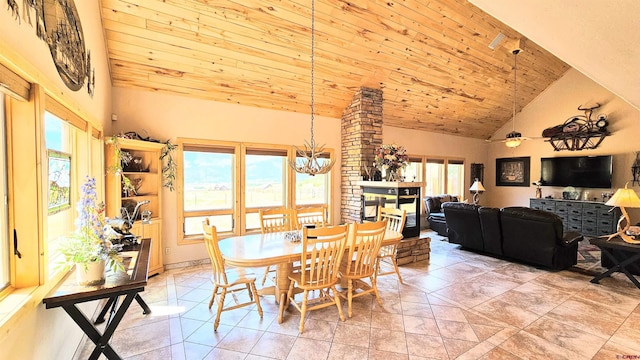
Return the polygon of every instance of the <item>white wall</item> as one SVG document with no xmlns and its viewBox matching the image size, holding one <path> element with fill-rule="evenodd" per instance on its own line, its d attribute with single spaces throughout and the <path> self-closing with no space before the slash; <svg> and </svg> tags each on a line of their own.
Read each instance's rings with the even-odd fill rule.
<svg viewBox="0 0 640 360">
<path fill-rule="evenodd" d="M 491 206 L 501 207 L 508 206 L 529 206 L 529 199 L 535 195 L 535 186 L 525 187 L 495 187 L 495 158 L 531 156 L 531 182 L 538 180 L 540 176 L 540 157 L 599 155 L 614 155 L 613 172 L 613 188 L 607 191 L 614 191 L 632 179 L 630 168 L 635 158 L 634 152 L 640 150 L 640 143 L 637 138 L 640 133 L 640 111 L 575 70 L 572 69 L 524 108 L 516 117 L 515 129 L 525 136 L 540 137 L 545 128 L 564 123 L 565 120 L 575 115 L 584 115 L 582 111 L 577 110 L 578 106 L 599 103 L 603 105 L 593 114 L 607 114 L 611 136 L 606 137 L 596 150 L 566 151 L 555 152 L 550 144 L 542 139 L 528 140 L 515 149 L 509 149 L 501 142 L 491 143 L 488 152 L 490 162 L 485 174 L 487 191 L 483 197 L 489 200 Z M 543 197 L 550 195 L 556 198 L 561 198 L 562 187 L 542 187 Z M 513 128 L 510 122 L 494 134 L 494 138 L 503 138 Z M 590 191 L 598 196 L 608 189 L 578 189 Z M 638 192 L 640 188 L 635 185 L 634 190 Z M 640 220 L 631 216 L 634 222 Z"/>
</svg>

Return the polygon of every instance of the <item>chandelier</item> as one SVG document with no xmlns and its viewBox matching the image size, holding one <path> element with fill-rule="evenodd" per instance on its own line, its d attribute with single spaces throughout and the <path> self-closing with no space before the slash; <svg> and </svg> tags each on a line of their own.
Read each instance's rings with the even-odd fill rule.
<svg viewBox="0 0 640 360">
<path fill-rule="evenodd" d="M 312 0 L 311 7 L 311 94 L 311 118 L 310 141 L 306 141 L 303 150 L 294 145 L 296 153 L 296 161 L 289 161 L 290 167 L 298 173 L 307 174 L 311 176 L 318 174 L 325 174 L 329 172 L 335 163 L 335 159 L 328 159 L 321 155 L 325 152 L 324 145 L 317 145 L 314 138 L 314 61 L 315 19 L 315 7 L 314 0 Z"/>
<path fill-rule="evenodd" d="M 515 49 L 511 52 L 514 54 L 514 85 L 513 89 L 514 93 L 513 100 L 513 118 L 512 122 L 513 126 L 512 131 L 506 135 L 505 145 L 510 148 L 514 148 L 519 146 L 523 139 L 521 133 L 515 131 L 516 104 L 517 74 L 517 56 L 521 49 Z"/>
</svg>

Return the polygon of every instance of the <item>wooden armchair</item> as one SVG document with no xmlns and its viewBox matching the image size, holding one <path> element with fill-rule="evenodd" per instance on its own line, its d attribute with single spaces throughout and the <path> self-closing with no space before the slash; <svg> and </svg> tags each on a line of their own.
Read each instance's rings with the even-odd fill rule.
<svg viewBox="0 0 640 360">
<path fill-rule="evenodd" d="M 298 207 L 295 212 L 296 223 L 296 229 L 301 230 L 304 225 L 314 225 L 320 227 L 327 226 L 327 205 L 322 206 L 312 207 Z"/>
<path fill-rule="evenodd" d="M 344 253 L 347 240 L 348 228 L 345 224 L 340 226 L 323 227 L 312 229 L 303 228 L 301 263 L 307 263 L 307 267 L 294 272 L 288 277 L 291 281 L 286 301 L 280 301 L 280 316 L 282 316 L 284 307 L 290 302 L 302 314 L 299 327 L 300 334 L 304 331 L 305 312 L 335 305 L 338 309 L 340 320 L 345 321 L 340 300 L 335 286 L 337 282 L 340 263 Z M 295 301 L 294 294 L 295 287 L 303 291 L 303 297 L 300 303 Z M 319 289 L 319 296 L 309 301 L 309 292 Z"/>
<path fill-rule="evenodd" d="M 343 261 L 340 268 L 339 277 L 347 281 L 348 285 L 347 291 L 347 295 L 340 293 L 340 296 L 347 299 L 348 303 L 348 316 L 352 317 L 352 302 L 353 298 L 365 295 L 373 292 L 378 302 L 382 305 L 377 288 L 375 275 L 377 258 L 386 229 L 387 223 L 386 221 L 369 222 L 361 224 L 354 223 L 350 232 L 349 247 L 347 261 Z M 364 287 L 362 292 L 356 293 L 354 287 L 354 280 L 359 280 L 369 277 L 372 286 L 366 286 L 367 284 L 361 283 Z"/>
<path fill-rule="evenodd" d="M 212 276 L 211 281 L 215 285 L 209 305 L 210 310 L 214 302 L 217 298 L 217 312 L 214 324 L 214 331 L 217 331 L 220 321 L 221 312 L 251 305 L 255 303 L 260 317 L 264 316 L 260 303 L 255 283 L 256 278 L 254 274 L 246 272 L 242 269 L 225 269 L 224 261 L 219 248 L 216 227 L 210 224 L 207 218 L 203 223 L 203 227 L 205 244 L 211 260 L 212 266 Z M 238 298 L 235 293 L 247 290 L 250 301 L 246 302 L 239 302 Z M 227 294 L 231 294 L 236 304 L 225 308 L 225 299 Z"/>
<path fill-rule="evenodd" d="M 376 266 L 376 277 L 385 275 L 396 274 L 400 283 L 403 283 L 396 260 L 397 244 L 382 247 L 377 257 Z M 377 217 L 378 222 L 387 219 L 387 229 L 395 232 L 402 233 L 406 219 L 406 210 L 402 210 L 394 208 L 390 208 L 380 207 Z M 394 268 L 394 271 L 388 271 L 382 272 L 381 263 L 384 258 L 389 258 Z"/>
<path fill-rule="evenodd" d="M 295 210 L 282 207 L 273 209 L 261 210 L 259 212 L 261 231 L 263 234 L 268 233 L 285 231 L 289 231 L 296 228 Z M 261 284 L 263 287 L 270 273 L 275 273 L 269 265 L 265 269 L 262 279 Z"/>
</svg>

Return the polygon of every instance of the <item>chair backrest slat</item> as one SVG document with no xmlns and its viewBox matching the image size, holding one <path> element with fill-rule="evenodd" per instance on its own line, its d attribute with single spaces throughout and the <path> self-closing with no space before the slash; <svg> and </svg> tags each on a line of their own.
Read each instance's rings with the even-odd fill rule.
<svg viewBox="0 0 640 360">
<path fill-rule="evenodd" d="M 203 228 L 205 244 L 211 260 L 213 272 L 213 281 L 220 284 L 227 284 L 227 280 L 225 271 L 224 260 L 221 254 L 218 243 L 217 231 L 216 227 L 210 224 L 208 218 L 203 221 Z"/>
<path fill-rule="evenodd" d="M 308 271 L 303 271 L 301 277 L 301 286 L 319 286 L 317 287 L 329 286 L 337 282 L 339 267 L 345 248 L 347 240 L 348 228 L 345 224 L 339 226 L 323 227 L 312 229 L 303 228 L 303 232 L 301 262 L 303 264 L 308 263 L 307 267 Z"/>
<path fill-rule="evenodd" d="M 354 223 L 350 232 L 349 249 L 349 259 L 352 259 L 347 266 L 347 274 L 351 275 L 370 276 L 374 273 L 375 267 L 376 259 L 383 240 L 387 225 L 387 220 L 368 222 L 362 224 Z"/>
<path fill-rule="evenodd" d="M 322 206 L 306 207 L 300 207 L 296 209 L 295 214 L 296 221 L 295 223 L 296 229 L 301 230 L 304 225 L 315 225 L 318 227 L 322 227 L 327 225 L 327 209 L 326 204 Z"/>
<path fill-rule="evenodd" d="M 386 219 L 387 221 L 387 229 L 391 231 L 398 232 L 402 232 L 404 225 L 406 221 L 406 210 L 394 208 L 379 207 L 379 210 L 377 216 L 377 222 Z"/>
<path fill-rule="evenodd" d="M 259 211 L 261 229 L 262 233 L 268 233 L 285 231 L 289 231 L 295 228 L 294 210 L 282 207 L 273 209 L 261 210 Z"/>
</svg>

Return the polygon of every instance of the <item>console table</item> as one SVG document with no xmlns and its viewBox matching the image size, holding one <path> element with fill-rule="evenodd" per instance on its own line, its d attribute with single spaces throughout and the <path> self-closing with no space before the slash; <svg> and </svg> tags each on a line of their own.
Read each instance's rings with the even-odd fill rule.
<svg viewBox="0 0 640 360">
<path fill-rule="evenodd" d="M 530 199 L 530 207 L 554 213 L 562 219 L 564 229 L 581 233 L 585 236 L 595 237 L 615 233 L 617 230 L 617 222 L 621 214 L 619 208 L 615 208 L 598 202 L 552 199 L 536 199 Z"/>
<path fill-rule="evenodd" d="M 597 284 L 602 279 L 609 276 L 615 271 L 623 272 L 638 289 L 640 289 L 640 283 L 629 271 L 627 267 L 633 264 L 635 261 L 640 259 L 640 245 L 627 243 L 618 237 L 614 237 L 613 239 L 607 241 L 605 238 L 597 238 L 589 239 L 590 243 L 600 248 L 603 256 L 605 256 L 611 260 L 614 264 L 610 269 L 592 279 L 591 282 Z M 618 256 L 614 250 L 621 250 L 627 253 L 631 253 L 631 256 L 625 257 Z"/>
<path fill-rule="evenodd" d="M 143 308 L 145 314 L 151 312 L 139 295 L 147 284 L 147 272 L 149 264 L 151 239 L 142 239 L 140 244 L 131 251 L 123 252 L 122 256 L 129 260 L 125 262 L 127 272 L 109 273 L 105 280 L 105 284 L 97 286 L 78 286 L 74 274 L 71 274 L 53 294 L 43 299 L 46 309 L 62 307 L 96 346 L 88 359 L 98 359 L 102 352 L 110 360 L 122 359 L 109 344 L 110 339 L 133 300 L 137 300 Z M 80 310 L 76 305 L 77 304 L 100 299 L 109 299 L 95 323 L 100 323 L 109 308 L 111 309 L 107 325 L 102 335 L 94 325 Z M 118 305 L 121 296 L 125 296 L 124 300 Z"/>
<path fill-rule="evenodd" d="M 388 207 L 392 206 L 398 209 L 406 210 L 406 221 L 402 233 L 404 238 L 419 236 L 420 232 L 420 211 L 421 187 L 425 184 L 421 182 L 396 182 L 374 181 L 361 181 L 356 184 L 361 187 L 363 191 L 361 199 L 361 220 L 375 220 L 378 212 L 378 207 Z"/>
</svg>

